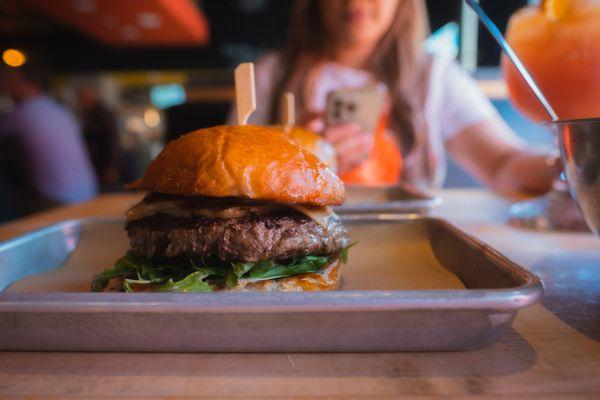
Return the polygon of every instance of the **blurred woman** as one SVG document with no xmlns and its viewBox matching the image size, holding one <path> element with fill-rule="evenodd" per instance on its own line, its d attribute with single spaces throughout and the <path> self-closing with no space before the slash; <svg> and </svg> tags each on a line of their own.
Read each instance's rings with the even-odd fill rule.
<svg viewBox="0 0 600 400">
<path fill-rule="evenodd" d="M 544 192 L 550 189 L 555 172 L 546 155 L 532 153 L 511 131 L 473 81 L 453 60 L 425 53 L 423 43 L 428 31 L 424 0 L 297 0 L 294 8 L 290 42 L 282 53 L 266 55 L 256 63 L 256 77 L 258 108 L 249 122 L 257 124 L 276 123 L 279 119 L 279 103 L 283 92 L 290 91 L 296 94 L 297 116 L 309 128 L 321 132 L 337 149 L 339 174 L 348 182 L 367 184 L 394 184 L 401 180 L 425 189 L 440 187 L 445 177 L 446 151 L 460 165 L 489 186 L 501 192 Z M 322 119 L 328 93 L 339 88 L 370 86 L 382 82 L 388 89 L 388 111 L 377 132 L 365 132 L 355 124 L 326 125 Z"/>
<path fill-rule="evenodd" d="M 0 138 L 14 138 L 18 145 L 19 152 L 13 156 L 19 159 L 19 170 L 27 171 L 30 179 L 21 179 L 16 184 L 19 195 L 18 207 L 22 213 L 38 211 L 55 206 L 85 201 L 94 197 L 97 193 L 97 183 L 81 135 L 80 128 L 73 114 L 45 93 L 41 71 L 33 67 L 25 66 L 18 69 L 0 68 L 0 91 L 5 91 L 12 99 L 15 105 L 11 114 L 5 116 L 0 122 Z"/>
</svg>

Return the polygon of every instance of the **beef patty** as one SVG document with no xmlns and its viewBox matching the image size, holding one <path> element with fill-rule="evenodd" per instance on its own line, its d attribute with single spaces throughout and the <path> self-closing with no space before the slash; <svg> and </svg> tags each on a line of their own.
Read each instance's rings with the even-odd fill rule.
<svg viewBox="0 0 600 400">
<path fill-rule="evenodd" d="M 189 217 L 176 217 L 161 213 L 129 222 L 126 227 L 130 240 L 131 248 L 134 254 L 147 257 L 215 257 L 224 261 L 253 262 L 266 259 L 277 261 L 287 260 L 308 255 L 323 255 L 335 253 L 348 245 L 349 241 L 346 231 L 337 215 L 333 214 L 329 217 L 326 228 L 296 210 L 289 209 L 284 211 L 275 211 L 263 214 L 250 213 L 236 218 L 213 218 L 197 216 Z"/>
</svg>

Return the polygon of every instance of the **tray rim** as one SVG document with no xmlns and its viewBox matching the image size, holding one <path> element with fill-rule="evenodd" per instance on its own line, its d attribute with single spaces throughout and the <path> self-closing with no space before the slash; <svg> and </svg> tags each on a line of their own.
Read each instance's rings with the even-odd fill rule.
<svg viewBox="0 0 600 400">
<path fill-rule="evenodd" d="M 403 222 L 413 220 L 432 221 L 456 232 L 471 245 L 482 247 L 486 257 L 493 258 L 500 267 L 519 277 L 525 283 L 510 288 L 490 289 L 394 290 L 361 290 L 287 293 L 281 292 L 240 292 L 188 293 L 184 294 L 172 293 L 97 293 L 87 292 L 15 293 L 0 292 L 0 313 L 142 313 L 146 314 L 163 313 L 301 313 L 422 310 L 494 310 L 502 311 L 517 310 L 536 303 L 543 294 L 543 284 L 539 277 L 520 266 L 485 243 L 441 218 L 415 215 L 401 216 L 394 214 L 382 214 L 380 219 L 372 215 L 352 219 L 352 221 L 376 223 Z M 123 222 L 122 218 L 87 217 L 61 221 L 12 238 L 0 243 L 0 252 L 22 242 L 55 230 L 83 225 L 87 223 L 110 223 Z"/>
<path fill-rule="evenodd" d="M 415 213 L 421 215 L 428 214 L 433 209 L 443 203 L 441 196 L 427 193 L 407 183 L 399 183 L 395 185 L 380 187 L 373 187 L 377 190 L 386 190 L 397 188 L 415 196 L 414 198 L 405 200 L 395 200 L 379 202 L 371 202 L 349 203 L 338 206 L 332 207 L 335 212 L 339 214 L 369 214 L 382 212 L 393 213 Z M 370 185 L 353 184 L 347 186 L 347 190 L 354 188 L 361 190 L 373 189 Z"/>
<path fill-rule="evenodd" d="M 337 214 L 366 213 L 377 213 L 382 211 L 400 213 L 410 213 L 425 214 L 443 203 L 441 197 L 434 197 L 429 199 L 399 200 L 379 203 L 373 202 L 331 207 Z"/>
</svg>

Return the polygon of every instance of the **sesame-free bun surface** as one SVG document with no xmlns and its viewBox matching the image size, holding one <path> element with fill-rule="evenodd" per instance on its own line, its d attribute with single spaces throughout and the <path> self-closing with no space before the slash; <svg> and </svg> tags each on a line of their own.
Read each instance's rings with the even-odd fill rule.
<svg viewBox="0 0 600 400">
<path fill-rule="evenodd" d="M 170 194 L 188 196 L 239 197 L 295 204 L 307 204 L 320 206 L 341 204 L 344 198 L 345 190 L 341 180 L 322 162 L 314 155 L 293 141 L 279 129 L 248 125 L 244 126 L 218 126 L 191 132 L 169 143 L 147 169 L 143 177 L 129 185 L 128 188 Z"/>
</svg>

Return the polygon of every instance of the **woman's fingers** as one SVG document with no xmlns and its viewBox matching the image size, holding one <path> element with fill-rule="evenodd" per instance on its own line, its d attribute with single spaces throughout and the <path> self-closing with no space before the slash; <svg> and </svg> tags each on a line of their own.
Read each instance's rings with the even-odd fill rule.
<svg viewBox="0 0 600 400">
<path fill-rule="evenodd" d="M 372 149 L 374 141 L 374 137 L 373 133 L 364 131 L 358 124 L 351 123 L 347 123 L 325 126 L 321 115 L 311 120 L 307 120 L 304 125 L 308 129 L 317 132 L 321 132 L 325 139 L 329 141 L 335 149 L 338 161 L 338 168 L 339 172 L 344 172 L 356 167 L 365 161 L 368 157 Z"/>
<path fill-rule="evenodd" d="M 340 143 L 335 147 L 339 158 L 346 164 L 353 167 L 359 165 L 367 159 L 371 151 L 373 143 L 371 138 L 367 136 L 361 136 Z"/>
<path fill-rule="evenodd" d="M 335 125 L 326 127 L 323 133 L 324 137 L 328 140 L 333 144 L 347 140 L 357 136 L 361 135 L 361 128 L 359 125 L 351 123 L 345 123 L 343 124 Z"/>
<path fill-rule="evenodd" d="M 319 133 L 324 131 L 323 130 L 325 129 L 325 125 L 323 119 L 319 117 L 317 117 L 307 121 L 304 125 L 308 130 Z"/>
<path fill-rule="evenodd" d="M 300 125 L 304 126 L 307 129 L 314 132 L 321 133 L 325 128 L 325 124 L 323 118 L 323 114 L 319 112 L 310 111 L 305 113 L 300 122 Z"/>
<path fill-rule="evenodd" d="M 356 127 L 345 127 L 343 130 L 341 126 L 335 129 L 331 128 L 326 131 L 326 138 L 330 140 L 336 150 L 338 161 L 339 172 L 344 172 L 354 168 L 362 163 L 368 158 L 373 146 L 374 141 L 374 137 L 372 133 L 363 131 Z"/>
</svg>

